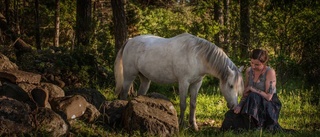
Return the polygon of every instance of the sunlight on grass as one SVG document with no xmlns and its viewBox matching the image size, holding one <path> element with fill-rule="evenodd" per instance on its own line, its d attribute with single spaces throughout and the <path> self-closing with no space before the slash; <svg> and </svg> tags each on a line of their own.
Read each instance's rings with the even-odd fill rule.
<svg viewBox="0 0 320 137">
<path fill-rule="evenodd" d="M 220 128 L 222 122 L 224 118 L 224 113 L 228 110 L 226 106 L 226 102 L 223 96 L 218 92 L 207 94 L 203 91 L 199 93 L 197 100 L 197 107 L 196 112 L 197 118 L 197 122 L 200 123 L 206 122 L 208 120 L 213 120 L 216 122 L 212 126 L 207 128 L 204 130 L 199 132 L 195 132 L 189 129 L 185 129 L 184 131 L 180 131 L 180 136 L 213 136 L 211 135 L 220 136 L 283 136 L 300 136 L 306 134 L 309 136 L 317 136 L 320 131 L 320 120 L 319 105 L 313 105 L 309 102 L 312 95 L 312 91 L 294 90 L 289 92 L 285 91 L 281 91 L 278 95 L 282 103 L 282 108 L 280 114 L 279 122 L 282 127 L 286 129 L 292 129 L 296 131 L 294 134 L 290 133 L 278 133 L 274 134 L 263 131 L 261 132 L 253 131 L 241 133 L 225 132 L 221 132 L 216 128 Z M 179 115 L 179 99 L 178 94 L 172 101 L 174 103 Z M 187 106 L 186 115 L 187 117 L 189 114 L 189 106 Z M 189 97 L 187 100 L 189 105 Z M 184 119 L 187 120 L 187 118 Z"/>
<path fill-rule="evenodd" d="M 282 101 L 282 108 L 279 120 L 279 123 L 285 128 L 301 130 L 305 130 L 312 131 L 316 130 L 319 131 L 320 127 L 320 119 L 319 114 L 320 116 L 319 106 L 311 104 L 310 99 L 312 95 L 311 91 L 294 90 L 289 92 L 283 91 L 282 90 L 282 94 L 279 94 L 279 96 Z"/>
<path fill-rule="evenodd" d="M 216 122 L 223 118 L 225 112 L 228 110 L 226 106 L 226 102 L 222 95 L 215 95 L 199 94 L 198 96 L 197 105 L 197 109 L 196 111 L 198 122 L 204 122 L 203 120 L 211 119 L 216 121 Z"/>
</svg>

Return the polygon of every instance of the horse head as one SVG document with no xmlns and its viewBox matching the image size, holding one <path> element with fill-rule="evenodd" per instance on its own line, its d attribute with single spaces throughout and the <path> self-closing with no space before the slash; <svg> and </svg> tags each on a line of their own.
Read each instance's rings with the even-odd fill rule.
<svg viewBox="0 0 320 137">
<path fill-rule="evenodd" d="M 225 98 L 227 102 L 227 105 L 229 109 L 233 109 L 238 103 L 238 94 L 243 92 L 244 88 L 243 80 L 241 72 L 243 70 L 243 66 L 238 69 L 234 70 L 232 70 L 229 66 L 228 69 L 229 74 L 226 80 L 220 82 L 220 86 L 221 92 Z"/>
</svg>

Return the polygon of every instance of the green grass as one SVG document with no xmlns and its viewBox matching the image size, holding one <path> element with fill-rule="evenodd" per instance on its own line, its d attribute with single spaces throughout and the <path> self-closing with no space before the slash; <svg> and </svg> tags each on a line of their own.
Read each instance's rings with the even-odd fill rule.
<svg viewBox="0 0 320 137">
<path fill-rule="evenodd" d="M 320 132 L 320 113 L 319 109 L 320 107 L 319 103 L 311 103 L 310 99 L 315 92 L 311 90 L 293 90 L 289 91 L 283 90 L 279 91 L 278 95 L 282 103 L 282 109 L 280 113 L 279 123 L 283 128 L 288 129 L 293 129 L 295 132 L 286 133 L 288 132 L 275 133 L 275 134 L 264 131 L 249 131 L 237 133 L 231 131 L 225 132 L 218 131 L 224 118 L 224 113 L 227 111 L 226 102 L 222 95 L 218 92 L 212 91 L 217 89 L 211 88 L 205 90 L 201 88 L 197 101 L 197 108 L 196 112 L 197 118 L 197 122 L 200 128 L 200 131 L 194 131 L 188 128 L 180 129 L 180 133 L 176 136 L 185 137 L 198 137 L 221 136 L 225 137 L 234 136 L 240 137 L 255 136 L 259 137 L 261 136 L 265 137 L 274 136 L 278 137 L 303 136 L 319 136 Z M 130 136 L 123 131 L 116 131 L 113 129 L 109 129 L 98 124 L 86 124 L 78 120 L 71 130 L 73 133 L 77 133 L 76 136 Z M 161 94 L 168 94 L 176 109 L 179 115 L 179 99 L 178 94 L 170 92 Z M 115 99 L 111 92 L 107 91 L 105 95 L 109 100 Z M 142 136 L 140 133 L 136 132 L 133 136 Z M 187 107 L 186 116 L 188 116 L 189 112 L 189 107 Z M 173 86 L 171 89 L 175 90 Z M 187 121 L 187 118 L 184 119 Z"/>
</svg>

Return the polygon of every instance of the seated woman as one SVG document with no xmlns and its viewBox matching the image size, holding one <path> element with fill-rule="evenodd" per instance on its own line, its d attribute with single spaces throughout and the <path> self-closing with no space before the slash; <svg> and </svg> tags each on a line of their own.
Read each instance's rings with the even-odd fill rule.
<svg viewBox="0 0 320 137">
<path fill-rule="evenodd" d="M 267 51 L 259 49 L 254 49 L 250 55 L 251 63 L 251 67 L 247 68 L 245 75 L 245 89 L 242 97 L 240 102 L 233 110 L 229 110 L 225 115 L 225 118 L 222 124 L 221 130 L 249 130 L 264 129 L 272 131 L 278 131 L 282 129 L 278 122 L 279 115 L 281 107 L 281 103 L 277 96 L 276 89 L 276 75 L 275 70 L 267 66 L 268 56 Z"/>
</svg>

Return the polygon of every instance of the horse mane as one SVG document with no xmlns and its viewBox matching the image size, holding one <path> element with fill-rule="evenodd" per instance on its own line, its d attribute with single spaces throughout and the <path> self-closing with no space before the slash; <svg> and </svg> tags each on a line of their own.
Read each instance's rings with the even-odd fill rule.
<svg viewBox="0 0 320 137">
<path fill-rule="evenodd" d="M 217 70 L 214 72 L 222 81 L 226 81 L 229 75 L 228 70 L 228 66 L 233 70 L 235 70 L 235 77 L 234 81 L 236 82 L 238 81 L 241 74 L 239 70 L 236 66 L 225 53 L 223 50 L 214 44 L 206 40 L 187 33 L 184 33 L 177 36 L 180 37 L 182 36 L 185 37 L 184 45 L 195 52 L 197 56 L 201 57 L 212 69 L 213 70 Z"/>
</svg>

